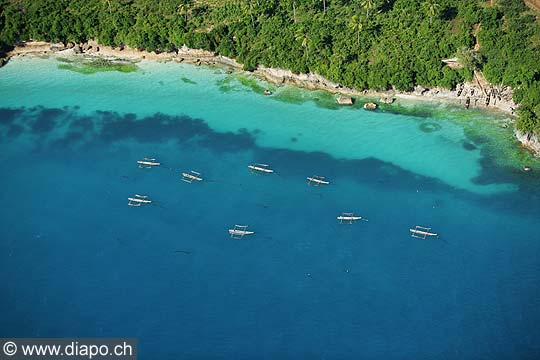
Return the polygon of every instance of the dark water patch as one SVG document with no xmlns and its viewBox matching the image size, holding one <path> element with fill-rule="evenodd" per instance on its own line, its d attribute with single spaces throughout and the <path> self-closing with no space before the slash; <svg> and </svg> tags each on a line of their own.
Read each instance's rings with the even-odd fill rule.
<svg viewBox="0 0 540 360">
<path fill-rule="evenodd" d="M 442 127 L 440 124 L 433 122 L 424 122 L 419 125 L 419 129 L 423 132 L 426 133 L 430 133 L 438 131 L 442 129 Z"/>
<path fill-rule="evenodd" d="M 288 86 L 281 89 L 270 97 L 270 99 L 290 104 L 302 104 L 308 102 L 313 102 L 317 107 L 332 110 L 338 110 L 344 107 L 336 102 L 335 95 L 329 92 L 321 90 L 316 90 L 306 91 L 306 90 Z M 351 109 L 354 107 L 349 107 L 347 108 Z"/>
<path fill-rule="evenodd" d="M 62 57 L 58 57 L 55 59 L 59 62 L 63 63 L 67 63 L 69 64 L 74 62 L 74 59 L 72 58 Z"/>
<path fill-rule="evenodd" d="M 75 148 L 78 144 L 83 144 L 84 134 L 80 132 L 73 131 L 69 131 L 66 135 L 59 139 L 54 140 L 50 142 L 48 146 L 52 148 L 57 149 Z"/>
<path fill-rule="evenodd" d="M 74 119 L 74 120 L 70 122 L 69 127 L 70 130 L 78 130 L 86 132 L 92 131 L 94 128 L 94 124 L 91 117 L 87 116 L 81 116 L 83 117 L 78 117 Z"/>
<path fill-rule="evenodd" d="M 478 145 L 483 145 L 489 143 L 489 138 L 484 135 L 478 133 L 468 128 L 464 128 L 464 133 L 468 140 L 474 144 L 480 146 Z"/>
<path fill-rule="evenodd" d="M 12 139 L 20 135 L 24 132 L 25 128 L 22 126 L 18 124 L 12 124 L 9 128 L 7 132 L 7 137 L 11 139 Z"/>
<path fill-rule="evenodd" d="M 216 81 L 216 85 L 219 89 L 221 92 L 226 93 L 231 92 L 233 89 L 234 88 L 232 84 L 231 83 L 233 79 L 230 75 L 229 77 L 224 78 Z"/>
<path fill-rule="evenodd" d="M 378 110 L 382 112 L 387 113 L 399 115 L 405 115 L 412 116 L 420 118 L 431 118 L 435 116 L 435 112 L 427 108 L 423 107 L 408 106 L 404 106 L 397 104 L 380 104 Z"/>
<path fill-rule="evenodd" d="M 246 131 L 240 131 L 236 133 L 229 132 L 225 133 L 214 133 L 216 132 L 208 133 L 198 141 L 198 144 L 218 153 L 227 152 L 236 152 L 243 151 L 255 147 L 255 139 L 254 135 Z"/>
<path fill-rule="evenodd" d="M 159 113 L 143 118 L 138 118 L 132 114 L 123 116 L 110 112 L 101 112 L 100 114 L 103 125 L 101 132 L 98 135 L 100 141 L 109 142 L 113 142 L 129 138 L 144 143 L 159 142 L 171 140 L 175 140 L 182 143 L 196 138 L 199 145 L 220 151 L 237 151 L 244 148 L 252 146 L 254 142 L 253 135 L 243 131 L 236 133 L 214 133 L 202 119 L 194 119 L 187 116 L 170 116 Z"/>
<path fill-rule="evenodd" d="M 247 88 L 254 92 L 259 94 L 263 94 L 265 90 L 269 89 L 268 88 L 268 87 L 263 86 L 261 82 L 257 79 L 240 75 L 237 75 L 236 78 L 240 83 L 243 87 Z M 275 90 L 273 86 L 271 90 Z"/>
<path fill-rule="evenodd" d="M 35 108 L 33 111 L 37 114 L 37 118 L 31 126 L 32 132 L 35 134 L 40 134 L 47 133 L 51 131 L 55 128 L 57 124 L 57 119 L 66 111 L 59 109 L 51 109 Z"/>
<path fill-rule="evenodd" d="M 22 109 L 1 108 L 0 109 L 0 125 L 8 125 L 12 123 L 22 112 Z"/>
<path fill-rule="evenodd" d="M 181 77 L 181 81 L 185 83 L 190 84 L 196 85 L 198 83 L 186 77 Z"/>
<path fill-rule="evenodd" d="M 384 189 L 389 187 L 403 191 L 414 191 L 451 192 L 464 199 L 476 198 L 485 201 L 485 196 L 477 195 L 465 190 L 455 189 L 438 180 L 422 176 L 376 159 L 346 160 L 337 159 L 326 153 L 291 150 L 262 148 L 257 146 L 256 138 L 260 131 L 250 131 L 243 129 L 233 132 L 215 132 L 201 119 L 196 119 L 186 116 L 172 116 L 160 113 L 138 118 L 135 114 L 121 114 L 109 111 L 99 111 L 90 116 L 78 114 L 75 110 L 34 108 L 21 111 L 19 118 L 23 121 L 29 117 L 37 117 L 38 121 L 27 132 L 40 135 L 34 142 L 34 146 L 40 151 L 54 150 L 61 151 L 100 147 L 126 140 L 134 140 L 141 143 L 158 143 L 176 141 L 181 147 L 197 145 L 217 154 L 247 151 L 254 152 L 257 159 L 263 159 L 273 165 L 280 177 L 298 176 L 303 178 L 313 175 L 322 175 L 337 183 L 343 177 Z M 516 202 L 523 201 L 522 194 L 539 194 L 540 170 L 525 174 L 519 169 L 502 169 L 482 148 L 482 174 L 473 181 L 477 184 L 484 185 L 496 183 L 516 183 L 520 189 L 518 193 L 489 196 L 493 199 L 506 199 L 510 195 Z M 11 127 L 13 136 L 19 135 L 25 131 L 25 127 L 15 122 Z M 54 136 L 43 136 L 57 128 L 61 129 L 58 133 L 63 135 L 59 138 Z M 291 137 L 291 142 L 297 142 L 299 137 Z M 65 119 L 67 126 L 62 123 L 59 119 Z"/>
<path fill-rule="evenodd" d="M 472 151 L 477 149 L 479 148 L 472 143 L 468 141 L 464 141 L 462 142 L 462 146 L 465 150 Z"/>
<path fill-rule="evenodd" d="M 406 191 L 412 191 L 420 188 L 427 191 L 449 191 L 449 186 L 436 179 L 424 177 L 391 164 L 372 158 L 355 160 L 347 159 L 338 159 L 324 152 L 307 152 L 295 150 L 256 148 L 254 158 L 264 159 L 269 162 L 280 176 L 287 177 L 300 177 L 304 179 L 308 176 L 319 175 L 325 176 L 334 186 L 339 186 L 339 179 L 347 178 L 360 183 L 368 183 L 374 186 L 384 188 L 390 187 Z M 283 168 L 279 166 L 285 164 Z"/>
<path fill-rule="evenodd" d="M 140 69 L 135 64 L 126 61 L 112 60 L 101 58 L 94 58 L 88 59 L 89 58 L 80 60 L 67 62 L 65 60 L 59 60 L 63 63 L 57 65 L 60 70 L 67 70 L 77 72 L 83 74 L 92 74 L 100 72 L 116 71 L 126 73 L 138 71 Z"/>
</svg>

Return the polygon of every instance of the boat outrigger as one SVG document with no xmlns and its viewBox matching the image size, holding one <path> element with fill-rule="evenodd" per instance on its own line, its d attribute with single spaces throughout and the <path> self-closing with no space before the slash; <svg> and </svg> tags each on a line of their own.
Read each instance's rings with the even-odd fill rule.
<svg viewBox="0 0 540 360">
<path fill-rule="evenodd" d="M 271 169 L 270 169 L 268 164 L 262 164 L 256 163 L 258 164 L 250 165 L 247 167 L 254 173 L 272 173 L 275 171 Z"/>
<path fill-rule="evenodd" d="M 143 204 L 148 204 L 152 202 L 152 201 L 148 199 L 148 196 L 135 194 L 133 197 L 129 197 L 128 200 L 129 200 L 128 205 L 131 206 L 137 207 L 142 205 Z"/>
<path fill-rule="evenodd" d="M 323 176 L 315 175 L 315 176 L 306 178 L 308 179 L 308 185 L 317 186 L 322 185 L 326 185 L 330 184 L 330 182 L 326 180 L 323 180 L 326 178 Z"/>
<path fill-rule="evenodd" d="M 419 226 L 417 225 L 414 229 L 410 229 L 411 235 L 412 237 L 421 239 L 425 239 L 428 237 L 438 237 L 438 234 L 430 232 L 431 228 Z"/>
<path fill-rule="evenodd" d="M 231 238 L 237 239 L 241 239 L 246 235 L 250 235 L 255 233 L 253 231 L 249 231 L 247 230 L 248 226 L 246 225 L 236 225 L 235 224 L 234 229 L 229 229 L 228 231 L 230 235 Z"/>
<path fill-rule="evenodd" d="M 182 181 L 189 183 L 191 183 L 194 181 L 203 181 L 203 178 L 199 176 L 202 175 L 198 172 L 192 170 L 188 173 L 182 173 Z"/>
<path fill-rule="evenodd" d="M 141 160 L 138 160 L 137 163 L 139 166 L 139 168 L 150 168 L 162 165 L 158 162 L 157 162 L 155 158 L 146 158 L 146 157 Z"/>
<path fill-rule="evenodd" d="M 361 220 L 367 222 L 368 220 L 360 216 L 355 216 L 354 213 L 345 213 L 345 212 L 341 214 L 343 215 L 338 216 L 337 219 L 340 220 L 340 224 L 346 222 L 350 224 L 354 223 L 352 222 L 355 221 Z"/>
</svg>

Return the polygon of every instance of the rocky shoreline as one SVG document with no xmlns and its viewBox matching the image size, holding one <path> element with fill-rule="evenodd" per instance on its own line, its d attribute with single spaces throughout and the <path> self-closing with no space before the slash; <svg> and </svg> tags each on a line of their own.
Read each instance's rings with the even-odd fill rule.
<svg viewBox="0 0 540 360">
<path fill-rule="evenodd" d="M 461 84 L 454 90 L 439 88 L 426 88 L 418 86 L 411 92 L 403 92 L 395 90 L 382 91 L 364 90 L 356 90 L 331 81 L 315 73 L 295 74 L 289 70 L 260 66 L 252 73 L 270 82 L 277 84 L 290 84 L 307 89 L 318 90 L 324 90 L 332 93 L 354 97 L 380 98 L 381 102 L 390 103 L 394 98 L 432 102 L 444 102 L 471 108 L 483 108 L 501 111 L 513 117 L 516 106 L 512 99 L 512 89 L 508 87 L 495 87 L 487 83 L 480 74 L 475 74 L 475 81 Z M 60 54 L 64 56 L 82 54 L 114 59 L 120 59 L 132 61 L 147 60 L 184 62 L 199 65 L 217 65 L 226 66 L 240 72 L 244 66 L 230 58 L 218 54 L 214 52 L 200 49 L 190 49 L 185 45 L 176 51 L 159 53 L 130 48 L 126 46 L 116 47 L 102 45 L 95 41 L 90 41 L 81 44 L 67 43 L 69 44 L 35 41 L 28 41 L 16 45 L 14 49 L 6 54 L 5 58 L 0 59 L 0 67 L 12 58 L 16 56 Z M 540 140 L 538 136 L 522 134 L 516 131 L 516 136 L 526 148 L 530 149 L 536 155 L 540 155 Z"/>
<path fill-rule="evenodd" d="M 516 137 L 521 143 L 525 148 L 532 152 L 535 157 L 540 157 L 540 136 L 537 134 L 525 134 L 517 130 L 514 131 Z"/>
</svg>

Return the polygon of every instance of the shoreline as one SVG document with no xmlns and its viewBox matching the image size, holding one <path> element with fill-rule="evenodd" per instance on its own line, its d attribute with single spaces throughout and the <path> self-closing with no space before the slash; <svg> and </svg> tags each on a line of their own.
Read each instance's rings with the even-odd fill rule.
<svg viewBox="0 0 540 360">
<path fill-rule="evenodd" d="M 331 81 L 316 73 L 295 74 L 288 70 L 277 68 L 268 68 L 260 65 L 252 72 L 247 72 L 276 85 L 284 85 L 288 84 L 310 90 L 323 90 L 338 95 L 343 95 L 356 98 L 379 99 L 375 102 L 392 102 L 396 99 L 400 99 L 420 102 L 443 103 L 464 107 L 468 101 L 471 108 L 476 108 L 505 113 L 512 121 L 515 117 L 514 109 L 518 106 L 512 101 L 512 89 L 505 87 L 501 89 L 495 88 L 475 73 L 476 83 L 467 82 L 459 85 L 455 91 L 438 87 L 432 88 L 425 88 L 417 85 L 413 91 L 407 92 L 392 90 L 381 91 L 352 89 Z M 186 63 L 197 65 L 209 65 L 224 66 L 238 72 L 244 72 L 243 65 L 232 59 L 207 50 L 186 48 L 186 45 L 174 52 L 160 53 L 151 52 L 141 49 L 134 49 L 126 46 L 116 47 L 101 45 L 96 41 L 92 40 L 81 44 L 68 43 L 68 44 L 37 41 L 29 41 L 17 45 L 1 59 L 0 67 L 14 57 L 48 55 L 60 55 L 71 56 L 86 55 L 117 60 L 125 60 L 134 62 L 145 60 Z M 536 136 L 523 135 L 516 131 L 515 135 L 525 148 L 532 152 L 534 156 L 540 156 L 540 142 Z"/>
<path fill-rule="evenodd" d="M 417 85 L 413 91 L 387 90 L 383 91 L 371 90 L 359 90 L 343 86 L 315 73 L 295 74 L 289 70 L 278 68 L 270 68 L 260 65 L 252 72 L 248 72 L 277 85 L 292 84 L 309 90 L 324 90 L 334 94 L 339 94 L 354 97 L 383 98 L 391 100 L 395 98 L 424 101 L 433 101 L 451 103 L 465 107 L 464 102 L 469 98 L 471 108 L 481 108 L 503 112 L 510 116 L 515 116 L 514 110 L 517 105 L 511 100 L 511 89 L 507 88 L 500 92 L 501 94 L 490 99 L 489 105 L 485 105 L 488 97 L 486 89 L 478 83 L 466 83 L 460 84 L 459 89 L 451 90 L 438 87 L 426 88 Z M 145 50 L 126 47 L 114 47 L 102 45 L 95 41 L 91 41 L 81 44 L 70 44 L 30 41 L 17 46 L 6 54 L 6 63 L 11 57 L 33 55 L 49 55 L 53 54 L 66 55 L 77 55 L 82 54 L 107 58 L 134 61 L 146 60 L 183 62 L 198 65 L 223 65 L 238 71 L 243 71 L 243 65 L 232 59 L 218 54 L 214 52 L 200 49 L 191 49 L 184 46 L 176 52 L 161 53 L 149 52 Z"/>
</svg>

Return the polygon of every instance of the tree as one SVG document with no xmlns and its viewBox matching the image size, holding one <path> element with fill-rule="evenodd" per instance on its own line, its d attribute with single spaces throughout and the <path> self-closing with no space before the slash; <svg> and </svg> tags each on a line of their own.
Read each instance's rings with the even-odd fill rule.
<svg viewBox="0 0 540 360">
<path fill-rule="evenodd" d="M 366 19 L 370 20 L 369 19 L 369 11 L 375 7 L 375 3 L 374 0 L 364 0 L 361 2 L 361 6 L 366 10 Z"/>
<path fill-rule="evenodd" d="M 363 29 L 363 23 L 361 17 L 357 15 L 354 15 L 351 19 L 348 25 L 357 35 L 357 45 L 359 48 L 360 44 L 360 34 Z"/>
<path fill-rule="evenodd" d="M 308 34 L 304 30 L 300 30 L 295 34 L 295 39 L 299 42 L 301 42 L 301 45 L 304 49 L 307 62 L 309 59 L 309 46 L 311 42 L 311 40 Z"/>
<path fill-rule="evenodd" d="M 426 12 L 426 13 L 429 17 L 430 21 L 430 26 L 432 23 L 432 19 L 439 14 L 441 7 L 439 3 L 437 3 L 437 0 L 426 0 L 424 4 L 424 8 Z"/>
</svg>

